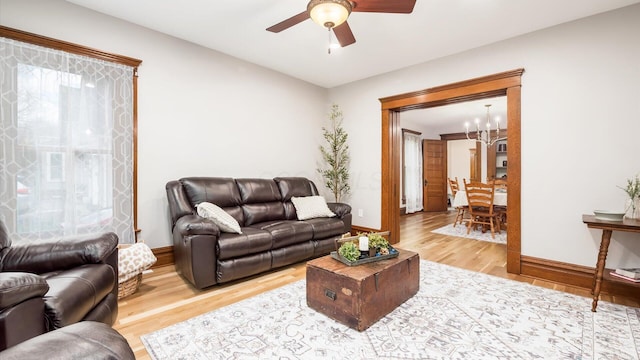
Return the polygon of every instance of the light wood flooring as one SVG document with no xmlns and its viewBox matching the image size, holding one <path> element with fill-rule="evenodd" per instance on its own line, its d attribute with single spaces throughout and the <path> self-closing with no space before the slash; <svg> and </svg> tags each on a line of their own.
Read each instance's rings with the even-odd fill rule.
<svg viewBox="0 0 640 360">
<path fill-rule="evenodd" d="M 195 289 L 176 273 L 173 266 L 155 268 L 151 274 L 144 274 L 142 284 L 137 292 L 119 301 L 119 317 L 114 327 L 126 338 L 133 349 L 137 359 L 151 359 L 139 339 L 142 335 L 253 296 L 298 280 L 305 279 L 305 261 L 282 269 L 228 284 L 215 286 L 203 291 Z M 450 212 L 426 215 L 421 213 L 403 216 L 401 220 L 401 241 L 394 246 L 418 252 L 421 258 L 474 271 L 533 284 L 587 297 L 591 296 L 588 289 L 567 286 L 523 276 L 508 274 L 506 270 L 506 245 L 435 234 L 430 231 L 453 222 L 456 213 Z M 640 307 L 640 302 L 632 299 L 601 295 L 601 300 L 632 306 Z"/>
</svg>

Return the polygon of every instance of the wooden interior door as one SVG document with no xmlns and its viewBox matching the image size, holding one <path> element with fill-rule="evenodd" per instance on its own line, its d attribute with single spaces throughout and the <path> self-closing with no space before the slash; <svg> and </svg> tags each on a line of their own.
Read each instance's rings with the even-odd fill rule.
<svg viewBox="0 0 640 360">
<path fill-rule="evenodd" d="M 478 170 L 479 156 L 477 150 L 478 149 L 472 148 L 470 149 L 469 150 L 469 155 L 470 177 L 470 181 L 476 182 L 480 182 L 480 174 L 481 170 L 479 168 Z"/>
<path fill-rule="evenodd" d="M 434 212 L 447 210 L 447 161 L 447 152 L 446 141 L 438 140 L 423 140 L 423 172 L 424 176 L 423 191 L 423 207 L 425 212 Z"/>
</svg>

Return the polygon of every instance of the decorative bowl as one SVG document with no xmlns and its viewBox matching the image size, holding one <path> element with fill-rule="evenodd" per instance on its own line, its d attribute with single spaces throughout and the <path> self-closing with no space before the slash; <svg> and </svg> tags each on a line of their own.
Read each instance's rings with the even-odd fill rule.
<svg viewBox="0 0 640 360">
<path fill-rule="evenodd" d="M 604 210 L 594 210 L 595 218 L 599 220 L 612 221 L 623 221 L 623 220 L 625 213 L 623 212 Z"/>
</svg>

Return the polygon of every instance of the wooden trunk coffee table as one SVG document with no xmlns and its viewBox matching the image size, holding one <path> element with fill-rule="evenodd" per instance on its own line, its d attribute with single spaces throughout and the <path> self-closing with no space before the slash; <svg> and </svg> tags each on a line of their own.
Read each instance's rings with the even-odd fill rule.
<svg viewBox="0 0 640 360">
<path fill-rule="evenodd" d="M 398 249 L 399 253 L 398 257 L 354 266 L 349 266 L 333 258 L 329 255 L 307 262 L 306 273 L 306 285 L 307 303 L 309 307 L 333 319 L 359 331 L 363 331 L 417 293 L 419 286 L 419 267 L 420 261 L 417 253 L 405 250 Z"/>
</svg>

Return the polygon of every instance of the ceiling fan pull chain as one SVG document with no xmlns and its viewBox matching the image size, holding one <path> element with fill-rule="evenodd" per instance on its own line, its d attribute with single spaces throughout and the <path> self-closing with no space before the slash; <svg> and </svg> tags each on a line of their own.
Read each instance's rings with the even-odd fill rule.
<svg viewBox="0 0 640 360">
<path fill-rule="evenodd" d="M 328 53 L 330 56 L 331 52 L 331 46 L 332 42 L 331 35 L 331 28 L 329 27 L 327 27 L 328 31 Z"/>
</svg>

